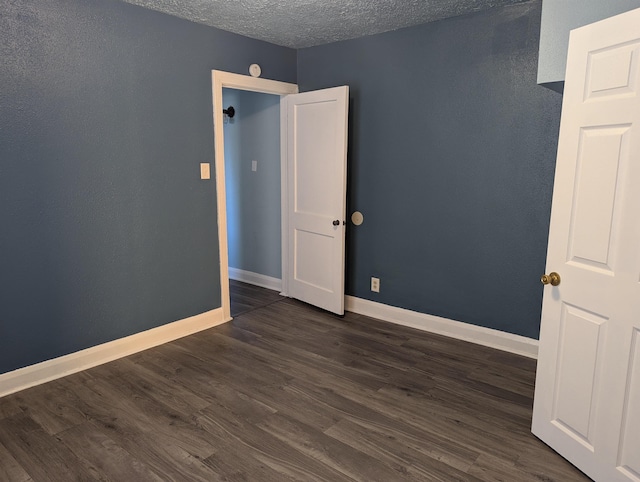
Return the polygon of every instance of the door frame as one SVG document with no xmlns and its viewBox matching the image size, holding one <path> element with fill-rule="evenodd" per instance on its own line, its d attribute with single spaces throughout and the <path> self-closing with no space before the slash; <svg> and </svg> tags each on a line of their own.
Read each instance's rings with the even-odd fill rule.
<svg viewBox="0 0 640 482">
<path fill-rule="evenodd" d="M 252 77 L 245 75 L 216 70 L 212 70 L 212 94 L 214 137 L 214 156 L 217 208 L 220 273 L 221 305 L 224 321 L 232 320 L 230 309 L 227 218 L 224 146 L 223 115 L 223 103 L 222 92 L 223 88 L 228 88 L 284 96 L 298 93 L 299 89 L 297 84 Z M 288 291 L 288 250 L 287 229 L 288 223 L 287 186 L 287 162 L 286 111 L 281 103 L 280 113 L 281 139 L 281 205 L 282 213 L 281 217 L 282 271 L 282 294 L 286 296 Z"/>
</svg>

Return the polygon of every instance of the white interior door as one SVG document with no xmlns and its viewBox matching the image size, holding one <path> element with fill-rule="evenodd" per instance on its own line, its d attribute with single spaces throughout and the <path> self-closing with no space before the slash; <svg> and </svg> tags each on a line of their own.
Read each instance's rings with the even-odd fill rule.
<svg viewBox="0 0 640 482">
<path fill-rule="evenodd" d="M 346 164 L 347 140 L 348 86 L 334 88 L 285 96 L 283 100 L 287 126 L 287 208 L 288 280 L 287 295 L 338 314 L 344 314 L 345 221 L 346 217 Z"/>
<path fill-rule="evenodd" d="M 558 272 L 562 280 L 558 286 L 546 286 L 544 295 L 532 432 L 597 481 L 640 481 L 640 97 L 640 9 L 572 31 L 570 40 L 554 191 L 547 262 L 547 270 Z"/>
</svg>

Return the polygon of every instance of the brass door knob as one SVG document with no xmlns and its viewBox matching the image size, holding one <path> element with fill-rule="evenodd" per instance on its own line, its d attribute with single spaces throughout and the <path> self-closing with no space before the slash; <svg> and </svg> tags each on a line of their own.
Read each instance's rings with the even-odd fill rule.
<svg viewBox="0 0 640 482">
<path fill-rule="evenodd" d="M 553 286 L 557 286 L 561 283 L 561 279 L 559 274 L 555 272 L 551 272 L 549 275 L 545 274 L 541 276 L 541 280 L 542 284 L 546 285 L 550 284 Z"/>
</svg>

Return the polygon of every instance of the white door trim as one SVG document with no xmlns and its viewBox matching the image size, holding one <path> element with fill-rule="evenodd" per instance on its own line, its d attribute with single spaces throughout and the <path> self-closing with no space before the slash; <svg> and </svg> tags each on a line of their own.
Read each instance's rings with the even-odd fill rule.
<svg viewBox="0 0 640 482">
<path fill-rule="evenodd" d="M 225 170 L 223 122 L 223 115 L 222 88 L 229 88 L 283 96 L 300 92 L 298 86 L 294 84 L 271 80 L 258 78 L 216 70 L 212 70 L 212 93 L 213 109 L 215 169 L 219 247 L 221 299 L 221 307 L 225 321 L 231 320 L 230 308 L 227 224 Z M 287 211 L 286 195 L 287 191 L 286 158 L 286 117 L 281 114 L 281 182 L 282 204 L 282 289 L 286 296 L 287 290 L 288 248 L 286 238 Z"/>
</svg>

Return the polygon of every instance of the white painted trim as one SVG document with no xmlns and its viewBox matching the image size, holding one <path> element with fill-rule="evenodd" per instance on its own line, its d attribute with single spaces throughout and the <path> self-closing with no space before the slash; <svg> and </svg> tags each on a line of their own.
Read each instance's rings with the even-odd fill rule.
<svg viewBox="0 0 640 482">
<path fill-rule="evenodd" d="M 229 267 L 229 278 L 235 280 L 258 286 L 276 291 L 281 291 L 282 284 L 282 280 L 268 276 L 253 272 L 243 270 L 231 267 Z"/>
<path fill-rule="evenodd" d="M 224 319 L 230 319 L 229 275 L 228 256 L 227 222 L 224 150 L 223 116 L 222 89 L 229 88 L 270 94 L 283 95 L 298 93 L 298 85 L 266 79 L 258 78 L 216 70 L 212 70 L 212 91 L 213 109 L 215 170 L 216 184 L 220 272 L 221 300 L 221 307 Z M 286 168 L 286 151 L 281 152 L 281 165 Z M 283 269 L 283 281 L 287 278 Z M 287 185 L 282 185 L 280 189 L 285 190 Z"/>
<path fill-rule="evenodd" d="M 457 321 L 400 308 L 346 295 L 345 300 L 345 309 L 352 312 L 409 327 L 479 344 L 527 357 L 537 359 L 538 349 L 538 340 Z"/>
<path fill-rule="evenodd" d="M 142 332 L 89 348 L 70 354 L 5 373 L 0 375 L 0 397 L 53 380 L 127 356 L 230 321 L 231 317 L 223 317 L 223 309 L 219 308 Z"/>
<path fill-rule="evenodd" d="M 280 107 L 280 130 L 281 174 L 281 267 L 282 278 L 281 283 L 281 294 L 288 297 L 289 289 L 289 238 L 288 234 L 289 230 L 288 179 L 288 131 L 287 102 L 285 98 L 281 98 Z"/>
</svg>

